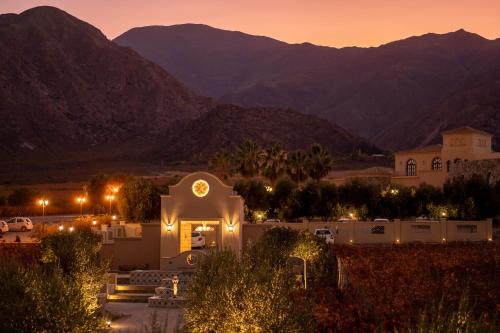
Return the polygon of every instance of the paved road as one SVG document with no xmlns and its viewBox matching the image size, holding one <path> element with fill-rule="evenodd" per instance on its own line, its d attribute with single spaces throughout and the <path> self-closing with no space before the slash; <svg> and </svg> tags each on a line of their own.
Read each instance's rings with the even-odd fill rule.
<svg viewBox="0 0 500 333">
<path fill-rule="evenodd" d="M 151 317 L 155 311 L 156 312 L 157 318 L 157 322 L 161 325 L 164 330 L 161 332 L 177 332 L 181 321 L 182 311 L 181 309 L 173 308 L 150 308 L 146 303 L 113 303 L 105 303 L 105 310 L 115 315 L 121 316 L 121 318 L 113 322 L 111 326 L 111 332 L 121 333 L 144 332 L 151 332 Z"/>
<path fill-rule="evenodd" d="M 10 243 L 15 242 L 17 235 L 20 238 L 22 243 L 30 243 L 38 241 L 38 240 L 31 238 L 32 232 L 30 231 L 28 232 L 8 232 L 4 234 L 0 235 L 0 242 L 5 242 Z"/>
<path fill-rule="evenodd" d="M 75 220 L 80 215 L 55 215 L 51 216 L 38 216 L 28 217 L 32 220 L 33 224 L 42 224 L 40 223 L 57 224 L 63 222 L 71 222 Z M 24 232 L 20 232 L 13 231 L 15 232 L 8 232 L 0 236 L 0 242 L 15 242 L 17 235 L 23 243 L 38 241 L 32 238 L 32 231 Z M 0 220 L 8 220 L 4 219 L 0 218 Z"/>
</svg>

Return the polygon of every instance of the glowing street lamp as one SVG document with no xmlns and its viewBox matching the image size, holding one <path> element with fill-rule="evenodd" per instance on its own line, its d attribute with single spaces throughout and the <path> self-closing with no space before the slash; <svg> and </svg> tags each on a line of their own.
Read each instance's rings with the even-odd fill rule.
<svg viewBox="0 0 500 333">
<path fill-rule="evenodd" d="M 111 194 L 106 196 L 106 200 L 109 201 L 109 213 L 111 216 L 112 210 L 112 203 L 115 199 L 115 196 Z"/>
<path fill-rule="evenodd" d="M 44 216 L 45 212 L 45 207 L 48 206 L 49 202 L 47 199 L 43 198 L 41 198 L 38 202 L 39 206 L 43 207 L 42 208 L 42 216 Z"/>
<path fill-rule="evenodd" d="M 86 199 L 85 197 L 81 196 L 80 196 L 76 198 L 77 203 L 81 204 L 80 205 L 80 212 L 81 214 L 79 215 L 83 216 L 83 204 L 85 204 L 87 200 Z"/>
</svg>

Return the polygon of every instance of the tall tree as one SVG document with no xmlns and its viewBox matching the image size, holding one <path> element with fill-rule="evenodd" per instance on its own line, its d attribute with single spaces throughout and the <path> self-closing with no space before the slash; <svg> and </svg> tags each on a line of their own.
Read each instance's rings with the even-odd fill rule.
<svg viewBox="0 0 500 333">
<path fill-rule="evenodd" d="M 255 176 L 259 174 L 259 164 L 261 151 L 259 146 L 255 142 L 251 140 L 247 140 L 240 145 L 236 153 L 236 160 L 237 170 L 243 177 L 250 178 Z"/>
<path fill-rule="evenodd" d="M 333 162 L 329 152 L 319 144 L 313 144 L 308 155 L 308 173 L 311 178 L 318 182 L 322 178 L 328 174 L 332 170 Z"/>
<path fill-rule="evenodd" d="M 291 153 L 287 160 L 287 171 L 293 181 L 295 181 L 299 186 L 303 182 L 308 179 L 308 172 L 307 168 L 308 164 L 308 157 L 306 153 L 302 150 L 298 150 Z"/>
<path fill-rule="evenodd" d="M 219 177 L 225 180 L 233 175 L 233 158 L 231 154 L 226 151 L 222 151 L 215 154 L 209 162 L 209 170 L 214 173 Z"/>
<path fill-rule="evenodd" d="M 141 178 L 129 178 L 120 192 L 119 201 L 119 208 L 122 215 L 127 218 L 134 221 L 148 222 L 154 219 L 159 219 L 160 207 L 161 206 L 160 199 L 160 191 L 151 181 Z"/>
<path fill-rule="evenodd" d="M 286 169 L 286 165 L 287 155 L 283 149 L 277 145 L 273 145 L 265 149 L 262 155 L 262 174 L 271 181 L 272 184 L 274 185 L 276 181 L 281 175 L 285 173 Z"/>
</svg>

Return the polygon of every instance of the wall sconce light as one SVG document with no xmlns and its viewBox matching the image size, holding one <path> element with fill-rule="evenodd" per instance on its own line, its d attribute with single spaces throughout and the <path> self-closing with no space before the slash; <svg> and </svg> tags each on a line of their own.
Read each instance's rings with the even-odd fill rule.
<svg viewBox="0 0 500 333">
<path fill-rule="evenodd" d="M 167 224 L 167 225 L 166 227 L 167 231 L 171 232 L 173 229 L 173 225 L 171 224 Z"/>
<path fill-rule="evenodd" d="M 74 227 L 72 226 L 70 227 L 69 228 L 69 232 L 73 232 L 74 231 Z"/>
<path fill-rule="evenodd" d="M 352 244 L 353 242 L 352 238 L 349 242 Z"/>
<path fill-rule="evenodd" d="M 227 227 L 228 232 L 232 232 L 230 233 L 234 232 L 234 225 L 232 224 L 228 224 Z"/>
<path fill-rule="evenodd" d="M 59 231 L 63 231 L 64 230 L 64 226 L 62 225 L 61 225 L 58 227 Z"/>
<path fill-rule="evenodd" d="M 445 242 L 446 242 L 446 238 L 442 238 L 442 241 Z"/>
<path fill-rule="evenodd" d="M 401 241 L 398 239 L 396 239 L 396 243 L 399 243 Z"/>
</svg>

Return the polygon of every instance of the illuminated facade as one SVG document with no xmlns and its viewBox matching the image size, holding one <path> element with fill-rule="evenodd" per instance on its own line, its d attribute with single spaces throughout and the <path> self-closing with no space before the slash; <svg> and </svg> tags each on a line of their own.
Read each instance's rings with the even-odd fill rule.
<svg viewBox="0 0 500 333">
<path fill-rule="evenodd" d="M 500 153 L 492 151 L 492 134 L 468 127 L 463 127 L 443 132 L 443 144 L 429 146 L 395 153 L 395 168 L 394 173 L 391 179 L 392 183 L 408 186 L 417 186 L 422 183 L 426 183 L 432 185 L 441 187 L 449 176 L 454 167 L 459 164 L 465 164 L 472 161 L 500 159 Z"/>
<path fill-rule="evenodd" d="M 242 197 L 235 194 L 232 187 L 226 185 L 214 175 L 204 172 L 196 172 L 186 176 L 177 184 L 170 187 L 169 195 L 161 196 L 161 229 L 160 252 L 160 269 L 167 269 L 173 258 L 181 254 L 192 250 L 192 231 L 202 231 L 206 240 L 206 247 L 227 248 L 239 253 L 242 245 L 241 236 L 242 225 L 244 217 L 244 205 Z"/>
</svg>

